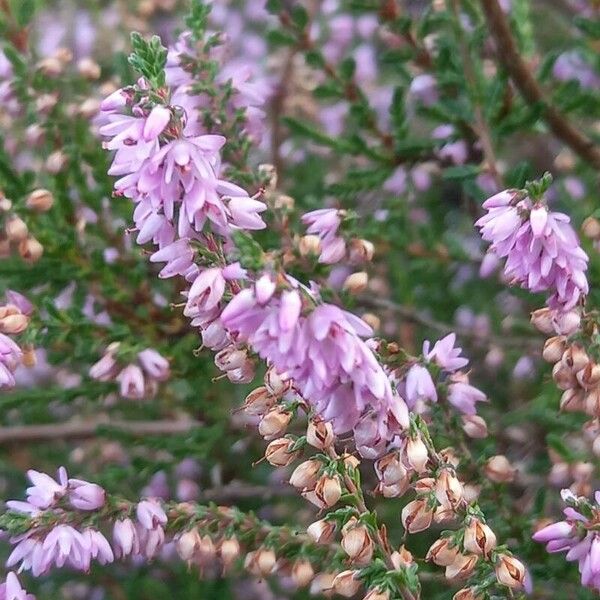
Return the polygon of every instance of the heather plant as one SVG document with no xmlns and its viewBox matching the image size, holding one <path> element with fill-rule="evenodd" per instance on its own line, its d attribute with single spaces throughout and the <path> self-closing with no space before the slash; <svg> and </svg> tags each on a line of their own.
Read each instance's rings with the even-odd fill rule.
<svg viewBox="0 0 600 600">
<path fill-rule="evenodd" d="M 600 7 L 595 0 L 408 0 L 90 1 L 0 0 L 0 395 L 2 600 L 198 598 L 265 599 L 336 597 L 382 600 L 586 599 L 600 593 L 600 360 L 599 273 L 600 213 L 595 201 L 600 154 Z"/>
</svg>

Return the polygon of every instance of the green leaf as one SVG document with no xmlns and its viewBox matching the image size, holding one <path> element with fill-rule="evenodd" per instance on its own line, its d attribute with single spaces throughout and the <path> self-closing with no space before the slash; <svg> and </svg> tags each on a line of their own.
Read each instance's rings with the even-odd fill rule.
<svg viewBox="0 0 600 600">
<path fill-rule="evenodd" d="M 309 17 L 307 12 L 305 8 L 299 4 L 296 4 L 291 10 L 291 19 L 298 29 L 303 30 L 307 25 L 309 21 Z"/>
<path fill-rule="evenodd" d="M 156 87 L 161 87 L 165 85 L 165 68 L 167 57 L 167 50 L 162 44 L 159 36 L 152 36 L 149 40 L 144 38 L 141 34 L 134 32 L 131 35 L 131 40 L 133 52 L 129 57 L 129 62 L 131 66 L 144 76 L 145 79 L 152 85 Z"/>
<path fill-rule="evenodd" d="M 21 28 L 25 28 L 31 21 L 35 13 L 36 7 L 36 0 L 17 0 L 12 3 L 13 5 L 12 11 L 18 26 Z"/>
<path fill-rule="evenodd" d="M 443 179 L 448 180 L 459 180 L 470 179 L 476 177 L 480 172 L 480 167 L 475 165 L 460 165 L 446 168 L 443 173 Z"/>
<path fill-rule="evenodd" d="M 600 39 L 600 20 L 596 19 L 588 19 L 583 17 L 576 16 L 573 21 L 576 26 L 585 34 L 594 40 Z"/>
<path fill-rule="evenodd" d="M 192 33 L 192 37 L 196 40 L 201 39 L 204 35 L 206 28 L 209 15 L 211 11 L 211 6 L 203 4 L 202 0 L 193 0 L 190 13 L 185 20 L 187 27 Z"/>
<path fill-rule="evenodd" d="M 270 30 L 267 34 L 267 40 L 270 45 L 278 47 L 279 46 L 290 46 L 295 44 L 296 40 L 294 36 L 288 32 L 280 30 Z"/>
</svg>

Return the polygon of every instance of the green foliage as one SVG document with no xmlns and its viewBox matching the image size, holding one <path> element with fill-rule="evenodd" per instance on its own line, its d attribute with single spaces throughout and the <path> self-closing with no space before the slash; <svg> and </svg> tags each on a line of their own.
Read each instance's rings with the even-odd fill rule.
<svg viewBox="0 0 600 600">
<path fill-rule="evenodd" d="M 141 34 L 134 32 L 131 36 L 132 53 L 129 57 L 129 64 L 143 76 L 144 76 L 153 87 L 159 88 L 165 85 L 165 74 L 164 70 L 167 58 L 167 49 L 163 46 L 159 37 L 155 35 L 148 40 L 144 38 Z"/>
</svg>

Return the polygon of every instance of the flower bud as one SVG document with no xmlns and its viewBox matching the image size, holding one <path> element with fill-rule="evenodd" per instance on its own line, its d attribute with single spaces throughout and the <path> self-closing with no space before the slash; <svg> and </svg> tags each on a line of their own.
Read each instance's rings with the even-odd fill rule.
<svg viewBox="0 0 600 600">
<path fill-rule="evenodd" d="M 498 558 L 495 569 L 497 579 L 499 583 L 513 589 L 519 589 L 523 587 L 525 576 L 525 567 L 520 561 L 512 556 L 505 554 L 500 554 Z"/>
<path fill-rule="evenodd" d="M 600 388 L 595 388 L 585 393 L 583 404 L 586 414 L 596 417 L 596 416 L 600 416 Z M 573 403 L 571 406 L 574 407 Z"/>
<path fill-rule="evenodd" d="M 215 558 L 216 554 L 216 549 L 214 543 L 212 539 L 209 535 L 205 535 L 200 537 L 200 539 L 197 550 L 197 562 L 201 565 L 207 565 L 212 564 Z"/>
<path fill-rule="evenodd" d="M 386 485 L 391 485 L 399 483 L 407 477 L 407 471 L 401 461 L 401 457 L 399 451 L 394 451 L 382 457 L 375 462 L 374 467 L 379 480 Z"/>
<path fill-rule="evenodd" d="M 320 253 L 321 246 L 320 239 L 317 235 L 306 235 L 301 237 L 298 244 L 298 248 L 300 255 L 304 257 L 309 255 L 318 256 Z"/>
<path fill-rule="evenodd" d="M 314 577 L 314 571 L 310 562 L 307 560 L 300 559 L 295 561 L 292 567 L 291 575 L 296 586 L 300 587 L 304 587 L 310 584 Z"/>
<path fill-rule="evenodd" d="M 219 549 L 219 553 L 225 569 L 229 569 L 237 559 L 239 556 L 241 551 L 239 541 L 234 537 L 231 538 L 223 539 L 220 544 Z"/>
<path fill-rule="evenodd" d="M 376 487 L 376 492 L 380 494 L 386 498 L 392 498 L 401 497 L 409 488 L 410 481 L 407 477 L 405 480 L 399 483 L 388 485 L 381 483 Z"/>
<path fill-rule="evenodd" d="M 427 505 L 427 501 L 425 499 L 419 498 L 408 503 L 403 509 L 401 515 L 402 524 L 409 533 L 417 533 L 426 530 L 431 524 L 433 517 L 433 510 Z"/>
<path fill-rule="evenodd" d="M 448 580 L 454 580 L 467 579 L 473 571 L 478 561 L 478 556 L 474 555 L 466 555 L 458 554 L 454 562 L 446 567 L 445 571 L 445 575 Z"/>
<path fill-rule="evenodd" d="M 355 518 L 353 521 L 349 521 L 344 527 L 342 531 L 342 538 L 341 545 L 343 549 L 352 561 L 358 565 L 364 566 L 369 563 L 373 555 L 373 542 L 365 525 L 357 524 Z"/>
<path fill-rule="evenodd" d="M 319 573 L 313 580 L 310 586 L 310 594 L 314 596 L 322 595 L 326 598 L 330 598 L 334 596 L 333 584 L 336 574 L 334 573 L 326 572 L 324 573 Z"/>
<path fill-rule="evenodd" d="M 58 58 L 52 57 L 48 57 L 39 61 L 36 66 L 39 71 L 48 77 L 55 77 L 59 75 L 63 72 L 64 66 L 62 62 Z"/>
<path fill-rule="evenodd" d="M 462 428 L 466 435 L 475 439 L 483 439 L 487 437 L 488 433 L 487 425 L 484 419 L 478 415 L 462 415 Z"/>
<path fill-rule="evenodd" d="M 351 262 L 356 263 L 370 262 L 373 258 L 374 252 L 374 246 L 372 242 L 364 239 L 352 239 L 349 245 L 349 258 Z"/>
<path fill-rule="evenodd" d="M 307 533 L 315 543 L 322 544 L 329 544 L 333 539 L 336 527 L 335 523 L 323 519 L 313 522 L 307 529 Z"/>
<path fill-rule="evenodd" d="M 39 113 L 43 115 L 50 113 L 56 105 L 58 101 L 58 96 L 55 94 L 47 93 L 38 95 L 35 102 L 36 110 Z"/>
<path fill-rule="evenodd" d="M 418 473 L 422 473 L 426 470 L 426 466 L 428 461 L 428 452 L 426 447 L 419 435 L 415 438 L 409 438 L 406 447 L 406 454 L 408 462 L 413 469 Z"/>
<path fill-rule="evenodd" d="M 331 423 L 320 420 L 311 420 L 308 425 L 306 437 L 307 439 L 307 443 L 320 450 L 325 450 L 333 445 L 335 438 Z"/>
<path fill-rule="evenodd" d="M 350 274 L 346 279 L 343 284 L 343 289 L 354 295 L 364 292 L 367 287 L 368 283 L 368 274 L 363 271 Z"/>
<path fill-rule="evenodd" d="M 595 240 L 600 239 L 600 221 L 596 218 L 591 216 L 585 219 L 581 227 L 582 232 L 584 236 L 590 239 Z"/>
<path fill-rule="evenodd" d="M 545 307 L 540 309 L 533 311 L 530 318 L 531 322 L 538 331 L 548 335 L 554 335 L 555 331 L 553 315 L 553 311 L 549 307 Z"/>
<path fill-rule="evenodd" d="M 436 565 L 445 567 L 454 563 L 459 553 L 458 547 L 452 544 L 450 538 L 441 538 L 436 540 L 429 549 L 426 556 L 426 560 L 433 561 Z"/>
<path fill-rule="evenodd" d="M 376 315 L 372 313 L 364 313 L 361 317 L 363 321 L 364 321 L 375 331 L 380 330 L 381 326 L 381 319 Z"/>
<path fill-rule="evenodd" d="M 77 68 L 80 75 L 89 80 L 96 80 L 100 78 L 101 73 L 100 66 L 94 61 L 90 58 L 81 58 L 77 65 Z"/>
<path fill-rule="evenodd" d="M 454 473 L 449 469 L 442 469 L 440 474 L 436 482 L 435 493 L 437 500 L 444 506 L 449 507 L 455 510 L 461 502 L 463 497 L 463 489 L 462 485 Z"/>
<path fill-rule="evenodd" d="M 273 439 L 284 434 L 288 426 L 292 416 L 290 412 L 285 410 L 281 407 L 275 406 L 264 415 L 259 423 L 258 430 L 261 436 L 268 440 Z"/>
<path fill-rule="evenodd" d="M 192 529 L 181 534 L 177 540 L 175 545 L 178 554 L 183 561 L 189 562 L 193 560 L 200 542 L 200 535 L 196 529 Z"/>
<path fill-rule="evenodd" d="M 550 338 L 545 342 L 542 354 L 544 360 L 550 363 L 555 363 L 561 360 L 563 354 L 566 348 L 566 338 L 563 336 L 555 336 Z"/>
<path fill-rule="evenodd" d="M 100 109 L 100 102 L 95 98 L 89 98 L 85 100 L 78 106 L 77 111 L 78 114 L 85 119 L 91 119 L 99 113 Z"/>
<path fill-rule="evenodd" d="M 29 209 L 40 213 L 48 211 L 53 206 L 54 198 L 51 192 L 45 189 L 39 188 L 30 193 L 26 201 L 26 205 Z"/>
<path fill-rule="evenodd" d="M 31 236 L 30 238 L 21 241 L 18 247 L 19 253 L 23 259 L 28 263 L 32 264 L 36 262 L 40 259 L 43 254 L 44 249 L 41 243 Z"/>
<path fill-rule="evenodd" d="M 7 237 L 10 242 L 20 242 L 26 239 L 28 234 L 28 229 L 26 224 L 20 217 L 16 216 L 12 216 L 6 221 L 5 226 L 5 232 Z"/>
<path fill-rule="evenodd" d="M 503 482 L 513 482 L 515 475 L 515 469 L 504 455 L 495 455 L 486 462 L 484 470 L 487 478 L 494 482 L 500 483 Z"/>
<path fill-rule="evenodd" d="M 290 451 L 294 444 L 294 442 L 287 438 L 278 438 L 269 443 L 265 451 L 265 458 L 272 466 L 279 467 L 287 466 L 297 458 L 300 450 Z"/>
<path fill-rule="evenodd" d="M 555 316 L 555 331 L 560 334 L 568 336 L 573 334 L 581 327 L 581 317 L 578 311 L 574 310 L 556 314 Z"/>
<path fill-rule="evenodd" d="M 361 586 L 360 580 L 357 579 L 358 571 L 350 570 L 345 570 L 336 575 L 333 581 L 333 587 L 336 594 L 345 597 L 350 598 L 357 594 Z"/>
<path fill-rule="evenodd" d="M 298 489 L 309 488 L 313 488 L 316 484 L 319 472 L 322 466 L 321 461 L 314 459 L 310 459 L 298 465 L 292 474 L 289 481 L 292 486 Z"/>
<path fill-rule="evenodd" d="M 472 518 L 465 530 L 464 539 L 464 549 L 474 554 L 489 557 L 490 552 L 496 547 L 497 543 L 495 534 L 487 525 L 476 518 Z"/>
<path fill-rule="evenodd" d="M 244 566 L 252 573 L 259 576 L 267 576 L 273 573 L 276 569 L 276 556 L 273 550 L 265 548 L 259 548 L 258 550 L 248 553 L 245 560 Z"/>
<path fill-rule="evenodd" d="M 62 171 L 65 166 L 67 162 L 67 157 L 62 151 L 58 150 L 59 151 L 52 152 L 47 158 L 45 163 L 45 167 L 48 172 L 52 174 L 56 174 Z"/>
<path fill-rule="evenodd" d="M 438 505 L 434 512 L 434 522 L 438 524 L 445 524 L 454 521 L 457 515 L 455 510 L 449 506 L 443 505 Z"/>
<path fill-rule="evenodd" d="M 242 349 L 236 348 L 235 346 L 231 345 L 218 352 L 214 358 L 215 365 L 222 371 L 227 371 L 237 369 L 243 367 L 247 359 L 247 351 Z"/>
<path fill-rule="evenodd" d="M 19 312 L 12 311 L 8 314 L 0 307 L 0 333 L 15 335 L 24 331 L 27 327 L 29 323 L 29 317 Z"/>
</svg>

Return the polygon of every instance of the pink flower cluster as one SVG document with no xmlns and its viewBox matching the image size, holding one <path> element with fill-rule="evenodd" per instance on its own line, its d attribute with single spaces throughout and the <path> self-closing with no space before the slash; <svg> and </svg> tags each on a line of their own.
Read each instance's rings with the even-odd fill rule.
<svg viewBox="0 0 600 600">
<path fill-rule="evenodd" d="M 427 366 L 430 362 L 442 371 L 440 382 L 446 386 L 448 402 L 461 413 L 472 416 L 476 412 L 475 403 L 487 400 L 485 394 L 470 384 L 468 374 L 460 370 L 468 365 L 468 359 L 461 356 L 462 349 L 455 346 L 456 334 L 452 333 L 435 343 L 432 348 L 430 343 L 427 339 L 423 345 L 423 361 L 410 366 L 403 381 L 403 395 L 410 409 L 416 412 L 424 412 L 427 407 L 426 402 L 438 402 L 438 392 L 432 376 Z"/>
<path fill-rule="evenodd" d="M 533 538 L 537 542 L 546 543 L 546 550 L 551 553 L 566 552 L 566 560 L 572 562 L 577 561 L 583 585 L 600 591 L 600 532 L 597 531 L 598 521 L 600 517 L 600 492 L 595 492 L 595 501 L 593 505 L 583 498 L 577 498 L 570 490 L 566 489 L 561 492 L 563 500 L 569 505 L 564 510 L 565 520 L 551 524 L 534 533 Z"/>
<path fill-rule="evenodd" d="M 490 251 L 501 258 L 506 258 L 504 273 L 509 280 L 533 292 L 551 291 L 548 305 L 553 309 L 570 310 L 588 293 L 588 284 L 586 276 L 588 257 L 581 247 L 576 233 L 569 222 L 569 217 L 562 213 L 549 211 L 542 201 L 535 202 L 523 192 L 516 190 L 505 190 L 489 198 L 482 206 L 489 212 L 475 223 L 480 228 L 483 239 L 491 243 Z"/>
<path fill-rule="evenodd" d="M 302 222 L 308 226 L 307 233 L 319 236 L 320 242 L 320 251 L 319 262 L 327 264 L 333 264 L 340 261 L 344 258 L 346 251 L 345 239 L 337 235 L 338 230 L 343 216 L 343 212 L 336 209 L 318 209 L 302 215 Z"/>
<path fill-rule="evenodd" d="M 130 399 L 141 399 L 151 397 L 156 393 L 159 382 L 167 380 L 170 376 L 170 369 L 168 360 L 155 350 L 150 348 L 143 350 L 137 354 L 137 364 L 133 363 L 122 368 L 116 355 L 118 348 L 118 344 L 112 344 L 101 359 L 91 367 L 89 373 L 92 378 L 99 381 L 118 381 L 120 385 L 120 393 L 122 397 Z"/>
<path fill-rule="evenodd" d="M 102 510 L 106 502 L 106 493 L 99 485 L 82 480 L 68 478 L 66 469 L 60 468 L 57 481 L 46 474 L 31 470 L 27 473 L 33 485 L 27 489 L 27 501 L 10 501 L 6 503 L 9 510 L 29 515 L 39 523 L 24 534 L 13 537 L 10 541 L 15 546 L 6 563 L 9 568 L 20 563 L 19 570 L 31 570 L 34 576 L 45 574 L 54 566 L 60 568 L 64 566 L 87 572 L 93 559 L 103 565 L 128 555 L 143 555 L 149 559 L 154 557 L 163 546 L 165 538 L 163 526 L 167 523 L 167 516 L 159 503 L 152 499 L 143 500 L 137 504 L 135 524 L 131 518 L 118 519 L 114 524 L 112 547 L 103 533 L 94 527 L 86 526 L 80 529 L 70 524 L 70 511 L 94 512 Z M 50 526 L 45 524 L 51 519 L 54 523 Z"/>
<path fill-rule="evenodd" d="M 21 362 L 23 353 L 19 345 L 8 336 L 21 333 L 26 329 L 29 322 L 29 318 L 33 312 L 33 306 L 25 296 L 12 290 L 6 290 L 6 303 L 0 307 L 0 389 L 15 387 L 14 372 Z"/>
<path fill-rule="evenodd" d="M 388 376 L 378 362 L 368 345 L 361 338 L 373 334 L 367 324 L 357 317 L 333 305 L 318 302 L 314 294 L 290 278 L 285 289 L 279 292 L 273 278 L 265 273 L 250 287 L 244 289 L 233 298 L 223 312 L 221 318 L 222 322 L 238 341 L 247 342 L 255 351 L 278 371 L 293 379 L 299 392 L 321 417 L 331 422 L 338 433 L 359 429 L 362 435 L 362 446 L 377 454 L 384 449 L 385 444 L 408 425 L 408 412 L 405 402 L 393 389 Z"/>
</svg>

